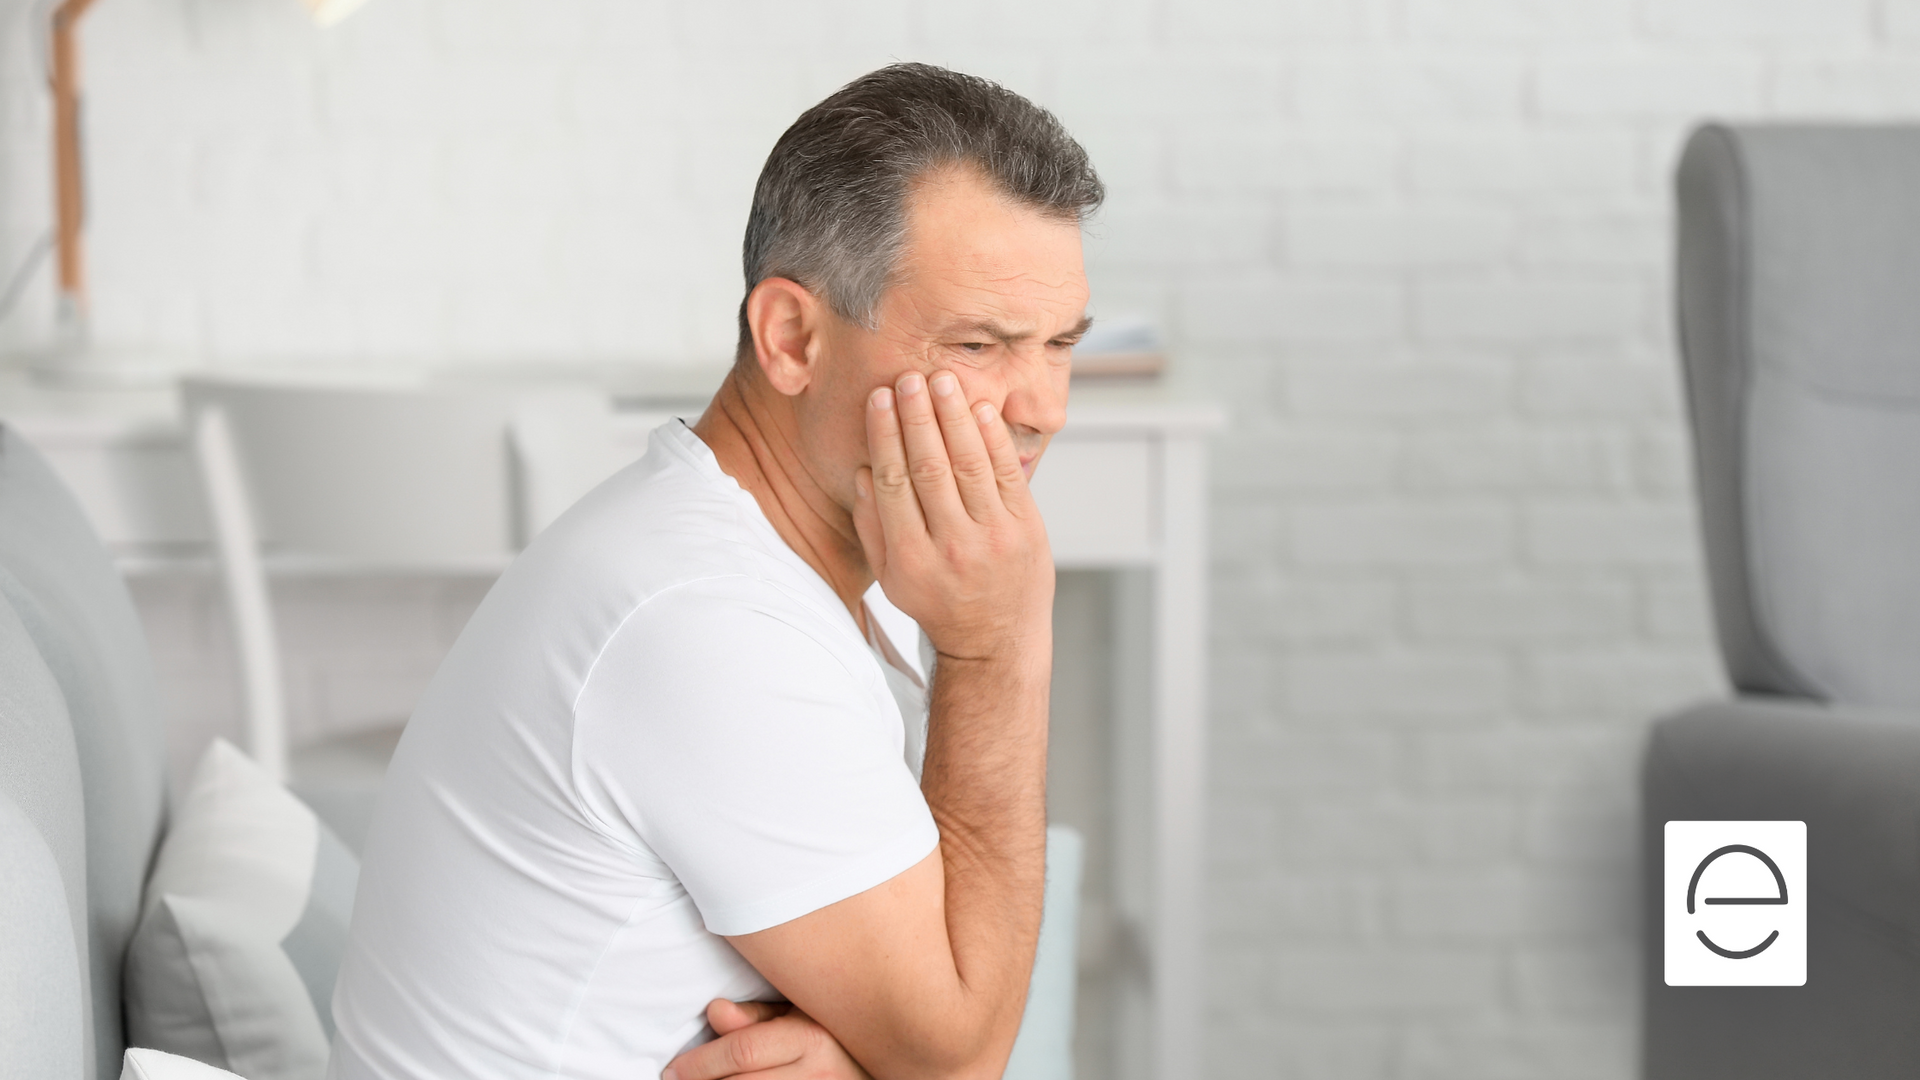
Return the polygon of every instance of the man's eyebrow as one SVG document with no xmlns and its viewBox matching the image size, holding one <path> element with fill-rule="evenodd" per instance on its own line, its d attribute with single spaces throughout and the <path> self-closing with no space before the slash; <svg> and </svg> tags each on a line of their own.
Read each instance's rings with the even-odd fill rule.
<svg viewBox="0 0 1920 1080">
<path fill-rule="evenodd" d="M 975 335 L 992 339 L 1005 344 L 1010 344 L 1033 337 L 1033 333 L 1016 332 L 991 319 L 978 319 L 959 323 L 953 329 L 954 334 Z M 1076 339 L 1085 334 L 1094 322 L 1092 316 L 1083 316 L 1073 327 L 1062 333 L 1050 336 L 1049 340 L 1068 338 Z"/>
<path fill-rule="evenodd" d="M 1091 315 L 1084 315 L 1073 328 L 1062 334 L 1056 335 L 1056 339 L 1065 338 L 1078 339 L 1086 334 L 1095 321 Z"/>
</svg>

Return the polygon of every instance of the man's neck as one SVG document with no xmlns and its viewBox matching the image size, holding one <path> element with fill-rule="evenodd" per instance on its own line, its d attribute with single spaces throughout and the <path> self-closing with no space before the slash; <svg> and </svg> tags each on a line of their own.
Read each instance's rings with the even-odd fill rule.
<svg viewBox="0 0 1920 1080">
<path fill-rule="evenodd" d="M 692 431 L 711 449 L 723 471 L 751 494 L 781 539 L 831 586 L 865 633 L 866 627 L 862 598 L 873 580 L 850 515 L 817 483 L 797 445 L 795 416 L 791 401 L 737 366 L 727 377 Z"/>
</svg>

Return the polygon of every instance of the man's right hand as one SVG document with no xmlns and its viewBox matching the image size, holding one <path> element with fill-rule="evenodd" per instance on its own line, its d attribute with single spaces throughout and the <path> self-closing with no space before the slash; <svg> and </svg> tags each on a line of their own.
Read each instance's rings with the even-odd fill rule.
<svg viewBox="0 0 1920 1080">
<path fill-rule="evenodd" d="M 991 403 L 969 407 L 957 377 L 941 370 L 929 379 L 910 371 L 892 388 L 878 388 L 869 396 L 866 417 L 872 467 L 857 474 L 854 522 L 870 565 L 890 601 L 917 621 L 941 656 L 958 660 L 1015 659 L 1049 647 L 1054 572 L 1044 524 L 1033 500 L 1011 434 Z"/>
<path fill-rule="evenodd" d="M 716 999 L 707 1008 L 708 1023 L 720 1037 L 678 1055 L 662 1073 L 662 1080 L 726 1080 L 737 1077 L 758 1080 L 872 1080 L 825 1028 L 791 1005 Z"/>
</svg>

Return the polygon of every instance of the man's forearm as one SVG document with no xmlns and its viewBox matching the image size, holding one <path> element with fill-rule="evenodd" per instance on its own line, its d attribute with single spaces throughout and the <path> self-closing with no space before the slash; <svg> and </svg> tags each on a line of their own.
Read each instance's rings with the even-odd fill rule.
<svg viewBox="0 0 1920 1080">
<path fill-rule="evenodd" d="M 947 927 L 955 968 L 975 1015 L 973 1028 L 986 1038 L 985 1056 L 1004 1058 L 1018 1029 L 1038 935 L 1044 896 L 1047 728 L 1051 659 L 1050 632 L 1044 631 L 1021 643 L 1012 656 L 990 659 L 939 658 L 933 681 L 923 790 L 941 833 Z"/>
<path fill-rule="evenodd" d="M 866 559 L 889 597 L 921 625 L 941 655 L 934 674 L 922 789 L 940 833 L 939 849 L 884 883 L 779 926 L 730 939 L 743 956 L 877 1077 L 983 1080 L 1000 1076 L 1019 1030 L 1044 900 L 1046 732 L 1054 568 L 1044 528 L 1013 433 L 990 402 L 969 405 L 949 371 L 927 380 L 910 371 L 892 388 L 878 387 L 868 397 L 870 469 L 855 474 L 854 522 Z"/>
</svg>

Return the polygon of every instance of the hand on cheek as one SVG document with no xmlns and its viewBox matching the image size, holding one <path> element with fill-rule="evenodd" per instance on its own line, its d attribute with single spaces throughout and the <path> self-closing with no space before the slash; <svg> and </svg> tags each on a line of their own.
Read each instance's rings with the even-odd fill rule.
<svg viewBox="0 0 1920 1080">
<path fill-rule="evenodd" d="M 1052 601 L 1053 569 L 1043 521 L 1033 502 L 1011 433 L 990 402 L 969 407 L 956 376 L 939 370 L 930 379 L 912 371 L 869 395 L 866 412 L 871 467 L 856 475 L 855 525 L 870 565 L 890 600 L 918 621 L 942 656 L 966 659 L 1013 657 L 1045 634 Z"/>
</svg>

